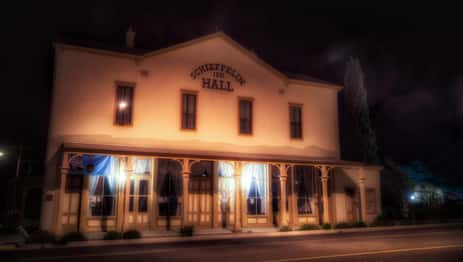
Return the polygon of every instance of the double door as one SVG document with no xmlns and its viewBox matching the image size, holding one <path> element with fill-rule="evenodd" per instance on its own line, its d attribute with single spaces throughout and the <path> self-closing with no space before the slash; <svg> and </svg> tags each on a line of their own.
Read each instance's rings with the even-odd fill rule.
<svg viewBox="0 0 463 262">
<path fill-rule="evenodd" d="M 204 177 L 191 177 L 189 182 L 188 217 L 189 223 L 193 225 L 200 226 L 212 226 L 212 184 L 211 177 L 206 176 Z"/>
<path fill-rule="evenodd" d="M 147 176 L 139 176 L 133 175 L 127 183 L 126 192 L 126 213 L 127 215 L 126 222 L 129 228 L 143 229 L 147 229 L 149 225 L 150 202 L 150 198 L 151 179 Z"/>
</svg>

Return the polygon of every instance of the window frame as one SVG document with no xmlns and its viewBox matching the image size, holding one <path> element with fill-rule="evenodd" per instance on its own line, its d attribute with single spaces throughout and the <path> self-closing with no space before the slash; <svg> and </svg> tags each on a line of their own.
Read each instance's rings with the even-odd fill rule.
<svg viewBox="0 0 463 262">
<path fill-rule="evenodd" d="M 101 194 L 93 194 L 89 192 L 88 197 L 89 195 L 88 204 L 88 217 L 91 218 L 95 218 L 108 217 L 113 218 L 111 217 L 116 217 L 117 213 L 117 183 L 115 182 L 116 184 L 115 191 L 113 195 L 109 195 L 105 194 L 105 180 L 108 178 L 105 176 L 95 176 L 99 178 L 97 179 L 103 178 L 102 186 L 102 190 Z M 99 199 L 99 200 L 102 204 L 101 210 L 101 214 L 99 215 L 93 215 L 91 204 L 91 200 L 90 197 L 95 195 L 95 199 Z M 112 207 L 112 211 L 110 215 L 105 215 L 103 214 L 104 206 L 103 206 L 105 202 L 104 199 L 108 197 L 112 197 L 112 203 L 113 201 Z"/>
<path fill-rule="evenodd" d="M 124 127 L 133 127 L 134 123 L 133 115 L 134 117 L 135 91 L 136 83 L 132 82 L 119 81 L 115 81 L 115 94 L 114 115 L 113 126 Z M 118 105 L 119 101 L 118 100 L 118 91 L 120 87 L 128 87 L 132 89 L 132 93 L 130 107 L 131 112 L 130 113 L 130 123 L 124 124 L 120 124 L 118 121 L 118 114 L 119 110 Z"/>
<path fill-rule="evenodd" d="M 315 205 L 312 201 L 314 200 L 316 192 L 315 180 L 317 175 L 316 172 L 316 168 L 312 166 L 306 166 L 302 165 L 300 166 L 296 165 L 292 167 L 292 179 L 291 183 L 294 183 L 294 191 L 296 202 L 296 214 L 299 216 L 316 216 Z M 299 175 L 296 171 L 297 167 L 302 168 L 311 168 L 310 175 L 310 186 L 309 191 L 304 191 L 303 196 L 299 196 L 301 192 L 299 191 L 300 187 L 296 187 L 296 184 L 301 182 L 299 179 Z M 300 203 L 308 204 L 310 208 L 310 212 L 300 212 Z M 301 177 L 306 175 L 303 171 Z M 305 185 L 303 190 L 306 190 Z"/>
<path fill-rule="evenodd" d="M 198 91 L 188 90 L 181 90 L 180 101 L 180 129 L 183 131 L 196 131 L 198 126 L 198 96 L 199 92 Z M 183 104 L 184 106 L 184 96 L 189 96 L 187 95 L 192 95 L 195 97 L 194 114 L 194 127 L 192 128 L 184 127 L 183 122 L 184 124 L 184 114 L 185 116 Z"/>
<path fill-rule="evenodd" d="M 238 134 L 241 136 L 253 136 L 254 132 L 254 98 L 250 97 L 238 97 L 238 108 L 237 112 L 238 112 L 237 116 L 238 124 Z M 250 132 L 248 133 L 242 133 L 241 130 L 241 115 L 240 108 L 241 101 L 251 102 L 250 103 L 251 107 L 250 108 Z"/>
<path fill-rule="evenodd" d="M 249 192 L 245 195 L 244 200 L 245 198 L 245 208 L 246 216 L 249 217 L 265 217 L 269 215 L 272 211 L 268 209 L 272 208 L 271 204 L 271 200 L 268 202 L 269 197 L 271 198 L 271 187 L 270 182 L 271 184 L 271 171 L 269 170 L 270 166 L 262 163 L 258 163 L 266 166 L 266 171 L 264 175 L 263 176 L 263 181 L 264 187 L 263 187 L 265 195 L 263 196 L 258 197 L 255 195 L 250 197 Z M 252 198 L 254 200 L 256 204 L 254 204 L 255 208 L 255 213 L 251 212 L 249 212 L 249 202 Z M 260 200 L 261 211 L 259 214 L 258 204 L 257 206 L 258 200 Z M 252 164 L 256 164 L 257 163 L 249 162 Z"/>
<path fill-rule="evenodd" d="M 376 188 L 371 187 L 367 187 L 366 189 L 365 187 L 365 196 L 366 200 L 365 202 L 366 204 L 365 209 L 368 215 L 369 214 L 376 214 L 377 212 L 377 199 Z M 373 197 L 373 198 L 370 197 L 374 196 Z"/>
<path fill-rule="evenodd" d="M 295 103 L 289 103 L 288 105 L 289 125 L 289 136 L 291 140 L 302 140 L 304 139 L 303 130 L 303 104 Z M 293 136 L 292 127 L 293 129 L 293 123 L 291 120 L 292 108 L 299 108 L 300 112 L 299 126 L 300 136 L 298 137 Z"/>
</svg>

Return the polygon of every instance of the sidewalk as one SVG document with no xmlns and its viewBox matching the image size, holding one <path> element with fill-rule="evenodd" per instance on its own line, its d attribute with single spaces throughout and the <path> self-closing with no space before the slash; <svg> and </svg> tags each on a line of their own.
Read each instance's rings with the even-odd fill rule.
<svg viewBox="0 0 463 262">
<path fill-rule="evenodd" d="M 369 232 L 396 231 L 406 229 L 421 229 L 440 228 L 463 227 L 463 223 L 449 223 L 445 224 L 410 225 L 402 226 L 376 227 L 322 230 L 298 231 L 283 232 L 279 232 L 277 228 L 247 228 L 243 231 L 239 233 L 234 233 L 225 229 L 207 229 L 199 230 L 193 237 L 179 237 L 177 232 L 156 231 L 142 232 L 143 238 L 139 239 L 121 240 L 93 240 L 78 242 L 70 242 L 66 245 L 43 244 L 28 244 L 18 248 L 15 250 L 30 250 L 46 248 L 59 248 L 82 247 L 110 246 L 125 245 L 154 244 L 179 243 L 203 241 L 229 240 L 234 239 L 247 239 L 252 238 L 292 236 L 325 235 L 334 235 L 342 233 Z M 0 250 L 12 249 L 11 247 L 5 248 L 0 245 Z"/>
</svg>

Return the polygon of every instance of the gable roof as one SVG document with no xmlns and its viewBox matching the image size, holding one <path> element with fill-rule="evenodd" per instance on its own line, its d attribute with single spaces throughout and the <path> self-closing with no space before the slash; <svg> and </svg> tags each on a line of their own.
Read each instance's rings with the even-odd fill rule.
<svg viewBox="0 0 463 262">
<path fill-rule="evenodd" d="M 58 41 L 54 43 L 54 47 L 60 47 L 75 48 L 91 52 L 103 53 L 110 55 L 126 56 L 138 59 L 145 59 L 149 57 L 154 56 L 196 44 L 215 38 L 220 38 L 238 50 L 245 55 L 277 76 L 282 79 L 287 83 L 306 85 L 314 85 L 324 87 L 334 88 L 336 91 L 340 91 L 343 87 L 339 85 L 301 74 L 284 73 L 278 70 L 263 60 L 253 52 L 243 46 L 221 31 L 213 33 L 164 48 L 156 50 L 149 50 L 133 48 L 116 47 L 94 42 L 74 41 L 70 42 L 62 41 Z"/>
</svg>

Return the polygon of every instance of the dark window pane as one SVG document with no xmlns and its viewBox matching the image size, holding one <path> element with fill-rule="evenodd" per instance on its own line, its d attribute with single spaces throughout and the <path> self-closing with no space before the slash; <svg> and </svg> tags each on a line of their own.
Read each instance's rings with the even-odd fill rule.
<svg viewBox="0 0 463 262">
<path fill-rule="evenodd" d="M 129 194 L 132 195 L 134 194 L 135 188 L 135 182 L 136 181 L 132 180 L 130 182 Z"/>
<path fill-rule="evenodd" d="M 141 197 L 140 195 L 138 203 L 138 211 L 141 212 L 147 212 L 148 200 L 148 198 L 146 197 Z"/>
<path fill-rule="evenodd" d="M 102 215 L 105 216 L 110 216 L 114 215 L 114 207 L 113 209 L 114 203 L 114 197 L 110 196 L 107 196 L 103 198 L 103 208 Z"/>
<path fill-rule="evenodd" d="M 134 208 L 134 197 L 129 197 L 129 212 L 133 212 Z"/>
<path fill-rule="evenodd" d="M 66 193 L 79 193 L 81 192 L 83 177 L 82 175 L 68 175 L 66 178 L 66 188 L 65 186 Z"/>
<path fill-rule="evenodd" d="M 187 129 L 195 129 L 196 127 L 196 95 L 194 94 L 182 94 L 182 128 Z"/>
<path fill-rule="evenodd" d="M 290 133 L 292 138 L 302 138 L 302 110 L 300 106 L 290 106 Z"/>
<path fill-rule="evenodd" d="M 239 121 L 240 127 L 239 125 L 239 130 L 241 134 L 251 134 L 252 132 L 252 101 L 248 100 L 240 100 L 239 103 Z"/>
<path fill-rule="evenodd" d="M 148 193 L 148 180 L 140 180 L 139 183 L 139 195 L 147 195 Z"/>
</svg>

